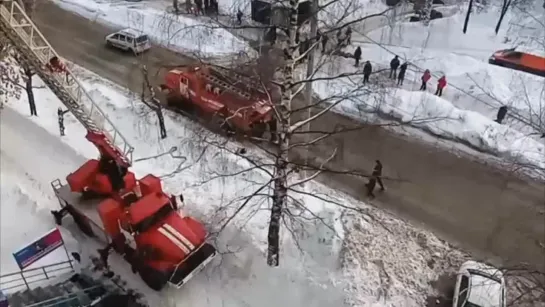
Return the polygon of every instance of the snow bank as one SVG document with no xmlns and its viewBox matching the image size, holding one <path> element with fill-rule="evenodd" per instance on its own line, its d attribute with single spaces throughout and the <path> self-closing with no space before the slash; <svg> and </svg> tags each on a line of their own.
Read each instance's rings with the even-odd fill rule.
<svg viewBox="0 0 545 307">
<path fill-rule="evenodd" d="M 385 248 L 384 254 L 391 253 L 389 258 L 384 260 L 387 265 L 396 264 L 387 273 L 397 283 L 391 297 L 376 297 L 384 286 L 380 279 L 383 273 L 377 272 L 376 259 L 369 256 L 370 249 L 353 246 L 356 240 L 368 240 L 367 232 L 373 231 L 377 236 L 382 234 L 382 230 L 372 230 L 380 224 L 404 225 L 415 232 L 433 236 L 402 222 L 395 222 L 392 216 L 375 212 L 366 205 L 312 181 L 302 189 L 306 194 L 293 193 L 290 208 L 297 214 L 297 204 L 301 204 L 323 219 L 299 223 L 287 221 L 283 229 L 281 267 L 272 269 L 265 265 L 266 234 L 270 203 L 267 197 L 257 196 L 223 232 L 214 242 L 225 253 L 217 263 L 210 266 L 182 289 L 174 291 L 168 290 L 161 294 L 151 293 L 138 278 L 127 279 L 129 285 L 146 292 L 146 296 L 153 306 L 169 305 L 222 306 L 314 306 L 399 306 L 399 301 L 408 307 L 423 305 L 430 281 L 443 273 L 439 267 L 424 268 L 416 266 L 425 261 L 432 261 L 430 253 L 410 241 L 415 237 L 391 237 L 379 246 L 380 236 L 371 242 L 377 248 Z M 187 202 L 182 210 L 202 219 L 212 231 L 216 230 L 250 193 L 270 179 L 267 170 L 257 171 L 244 159 L 229 152 L 237 148 L 237 144 L 230 144 L 223 150 L 211 144 L 224 140 L 182 117 L 167 113 L 166 121 L 169 137 L 165 140 L 159 139 L 154 117 L 137 103 L 137 96 L 86 71 L 75 68 L 85 86 L 96 101 L 109 115 L 136 148 L 134 170 L 139 177 L 150 172 L 162 177 L 166 189 L 175 194 L 183 193 Z M 85 131 L 69 114 L 65 123 L 67 137 L 57 138 L 56 108 L 61 104 L 47 89 L 36 89 L 37 105 L 40 118 L 33 117 L 23 122 L 31 121 L 47 130 L 56 141 L 38 139 L 28 143 L 37 148 L 45 147 L 62 151 L 58 161 L 47 156 L 38 156 L 29 162 L 28 167 L 44 163 L 53 167 L 50 176 L 62 177 L 69 172 L 62 168 L 77 168 L 80 157 L 96 155 L 96 150 L 83 142 Z M 350 220 L 360 218 L 370 219 L 365 215 L 351 217 L 330 202 L 336 202 L 357 207 L 374 215 L 373 222 L 369 223 L 363 233 L 356 231 L 359 226 L 351 227 Z M 11 101 L 10 107 L 23 114 L 27 113 L 25 97 L 17 101 Z M 256 160 L 269 161 L 259 152 L 251 147 L 246 155 Z M 111 263 L 119 263 L 119 272 L 130 274 L 130 268 L 113 258 Z M 407 252 L 407 259 L 392 259 L 397 251 Z M 449 254 L 450 247 L 443 245 L 440 254 Z M 171 155 L 157 156 L 170 150 L 176 146 Z M 303 251 L 298 250 L 294 237 Z"/>
<path fill-rule="evenodd" d="M 147 34 L 156 43 L 167 48 L 182 52 L 190 52 L 200 56 L 222 55 L 243 52 L 251 53 L 252 51 L 248 44 L 234 36 L 226 30 L 221 29 L 214 25 L 204 23 L 190 17 L 176 16 L 154 8 L 145 2 L 139 3 L 134 3 L 123 1 L 110 1 L 106 2 L 90 0 L 55 0 L 54 2 L 64 9 L 72 11 L 86 18 L 119 28 L 132 28 L 140 30 Z"/>
<path fill-rule="evenodd" d="M 343 221 L 346 229 L 344 250 L 343 265 L 346 276 L 354 280 L 350 286 L 351 290 L 355 295 L 349 298 L 352 305 L 371 307 L 427 306 L 424 301 L 419 305 L 413 303 L 421 300 L 421 293 L 429 291 L 426 281 L 438 279 L 437 271 L 446 272 L 456 269 L 468 256 L 451 249 L 448 244 L 425 232 L 417 230 L 398 220 L 392 219 L 384 219 L 384 214 L 376 210 L 372 210 L 375 217 L 384 222 L 378 228 L 374 221 L 363 217 L 346 215 Z M 370 302 L 369 298 L 374 296 L 375 300 Z"/>
</svg>

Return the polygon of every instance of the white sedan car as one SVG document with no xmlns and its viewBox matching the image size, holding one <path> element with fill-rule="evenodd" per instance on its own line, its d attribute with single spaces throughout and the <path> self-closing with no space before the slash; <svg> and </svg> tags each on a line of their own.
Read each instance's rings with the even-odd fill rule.
<svg viewBox="0 0 545 307">
<path fill-rule="evenodd" d="M 106 45 L 108 46 L 117 48 L 126 51 L 131 51 L 135 54 L 139 54 L 148 50 L 152 47 L 148 36 L 138 30 L 127 28 L 111 34 L 105 37 Z"/>
<path fill-rule="evenodd" d="M 454 292 L 453 307 L 506 307 L 505 286 L 505 282 L 502 272 L 495 268 L 473 261 L 466 261 L 461 267 L 457 274 L 456 287 Z"/>
</svg>

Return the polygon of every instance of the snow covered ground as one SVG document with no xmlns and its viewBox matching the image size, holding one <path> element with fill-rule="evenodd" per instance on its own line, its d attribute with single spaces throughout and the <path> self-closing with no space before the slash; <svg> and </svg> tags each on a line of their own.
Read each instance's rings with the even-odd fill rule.
<svg viewBox="0 0 545 307">
<path fill-rule="evenodd" d="M 465 256 L 431 234 L 312 181 L 303 190 L 318 197 L 292 193 L 293 205 L 299 203 L 323 219 L 298 224 L 288 222 L 291 232 L 284 228 L 280 268 L 268 268 L 265 263 L 268 198 L 258 196 L 220 235 L 215 241 L 220 251 L 225 252 L 218 261 L 180 290 L 168 290 L 160 294 L 149 292 L 139 278 L 131 278 L 130 268 L 115 256 L 112 261 L 118 273 L 122 273 L 132 287 L 145 291 L 151 306 L 193 305 L 198 306 L 315 306 L 423 306 L 427 293 L 433 292 L 428 284 L 446 271 L 454 270 Z M 183 210 L 203 220 L 212 231 L 217 230 L 231 212 L 244 201 L 244 197 L 270 179 L 265 172 L 256 170 L 244 159 L 230 153 L 232 147 L 220 149 L 210 144 L 222 140 L 182 117 L 170 114 L 165 118 L 169 135 L 166 140 L 159 140 L 154 117 L 145 113 L 131 93 L 81 69 L 76 69 L 84 85 L 98 104 L 104 109 L 136 148 L 134 170 L 139 177 L 150 172 L 163 177 L 166 190 L 175 194 L 182 193 L 187 201 Z M 50 208 L 56 204 L 48 183 L 55 178 L 63 178 L 86 158 L 95 157 L 96 151 L 84 138 L 84 130 L 71 115 L 66 119 L 67 137 L 58 137 L 56 110 L 61 104 L 47 89 L 35 89 L 39 117 L 27 117 L 26 97 L 11 101 L 2 114 L 2 133 L 9 131 L 9 144 L 2 143 L 3 156 L 12 157 L 7 163 L 18 165 L 17 178 L 33 178 L 36 188 L 27 192 L 28 198 L 43 200 L 36 202 L 21 198 L 8 203 L 26 203 L 28 211 L 33 212 L 33 207 Z M 363 214 L 340 210 L 332 201 L 358 208 Z M 51 218 L 39 215 L 31 223 L 51 225 Z M 74 236 L 91 251 L 95 248 L 75 231 Z M 265 160 L 261 153 L 251 148 L 247 155 Z M 150 158 L 169 151 L 173 146 L 177 146 L 172 155 Z M 11 232 L 18 225 L 9 224 Z M 298 249 L 294 237 L 302 250 Z"/>
<path fill-rule="evenodd" d="M 168 13 L 153 1 L 130 2 L 118 0 L 107 1 L 103 0 L 55 0 L 54 2 L 62 8 L 76 13 L 86 18 L 118 28 L 132 28 L 143 31 L 156 43 L 176 51 L 194 54 L 198 56 L 213 56 L 237 53 L 241 51 L 249 53 L 253 52 L 247 43 L 234 36 L 226 30 L 213 26 L 183 15 L 177 16 Z M 183 5 L 181 0 L 179 5 Z"/>
<path fill-rule="evenodd" d="M 513 30 L 522 13 L 507 15 L 500 33 L 496 36 L 494 30 L 497 13 L 494 9 L 472 15 L 467 35 L 462 34 L 463 10 L 449 17 L 433 21 L 428 29 L 419 23 L 398 23 L 394 28 L 384 27 L 362 36 L 355 35 L 353 47 L 362 46 L 363 61 L 370 60 L 375 70 L 387 68 L 394 54 L 411 63 L 406 75 L 404 86 L 396 87 L 395 82 L 387 80 L 387 72 L 371 76 L 371 87 L 362 87 L 359 75 L 333 80 L 315 82 L 314 89 L 323 98 L 335 95 L 349 95 L 347 99 L 337 106 L 336 111 L 368 120 L 371 113 L 378 112 L 422 129 L 434 135 L 463 143 L 475 149 L 533 165 L 542 174 L 545 166 L 545 141 L 539 138 L 539 128 L 545 129 L 545 80 L 540 77 L 487 64 L 488 57 L 496 50 L 512 47 L 514 39 L 526 49 L 538 54 L 535 41 L 528 37 L 545 39 L 545 28 L 538 21 L 544 10 L 537 8 L 532 12 L 537 19 L 527 18 L 522 25 L 517 23 L 518 32 Z M 349 72 L 357 72 L 352 59 L 336 58 L 331 64 L 325 60 L 320 74 L 329 76 Z M 430 69 L 435 78 L 429 81 L 427 92 L 419 92 L 421 74 L 424 69 Z M 441 74 L 446 74 L 448 84 L 441 98 L 434 96 L 437 79 Z M 494 122 L 497 110 L 503 104 L 510 108 L 503 126 Z M 514 111 L 524 119 L 524 124 L 514 116 Z M 526 40 L 521 40 L 521 33 L 525 33 Z M 504 40 L 511 40 L 507 45 Z M 348 53 L 354 50 L 347 48 Z"/>
</svg>

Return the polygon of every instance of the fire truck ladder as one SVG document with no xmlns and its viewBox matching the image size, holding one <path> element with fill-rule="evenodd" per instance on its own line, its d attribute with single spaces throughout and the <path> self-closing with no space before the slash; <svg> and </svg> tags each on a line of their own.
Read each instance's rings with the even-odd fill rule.
<svg viewBox="0 0 545 307">
<path fill-rule="evenodd" d="M 213 84 L 216 85 L 220 86 L 247 99 L 251 98 L 250 97 L 250 94 L 241 90 L 238 88 L 224 81 L 223 81 L 216 77 L 208 74 L 202 74 L 202 76 Z"/>
<path fill-rule="evenodd" d="M 132 162 L 132 153 L 134 149 L 85 90 L 70 70 L 66 68 L 66 73 L 58 73 L 50 71 L 46 66 L 53 57 L 61 58 L 44 37 L 19 4 L 12 0 L 2 0 L 0 4 L 0 39 L 5 36 L 20 54 L 22 62 L 34 68 L 37 74 L 41 78 L 68 109 L 88 131 L 105 139 L 100 141 L 101 145 L 106 146 L 108 151 L 114 153 L 118 162 L 130 166 Z"/>
</svg>

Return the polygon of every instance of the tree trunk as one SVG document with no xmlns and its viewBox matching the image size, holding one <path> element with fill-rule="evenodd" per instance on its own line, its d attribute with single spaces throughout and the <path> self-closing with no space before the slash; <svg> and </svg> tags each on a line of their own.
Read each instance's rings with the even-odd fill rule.
<svg viewBox="0 0 545 307">
<path fill-rule="evenodd" d="M 162 108 L 160 104 L 158 103 L 156 106 L 156 114 L 159 122 L 160 134 L 161 139 L 163 139 L 167 138 L 166 126 L 165 126 L 163 113 L 162 112 Z"/>
<path fill-rule="evenodd" d="M 468 24 L 473 7 L 473 0 L 470 0 L 468 7 L 468 9 L 465 20 L 463 29 L 463 33 L 465 34 L 467 30 Z"/>
<path fill-rule="evenodd" d="M 511 4 L 511 0 L 504 0 L 503 2 L 501 14 L 496 27 L 495 29 L 495 33 L 497 34 L 499 30 L 504 17 L 505 16 L 507 11 Z"/>
<path fill-rule="evenodd" d="M 32 78 L 34 74 L 33 73 L 30 68 L 24 67 L 24 72 L 26 77 L 25 88 L 27 94 L 30 111 L 30 115 L 33 116 L 37 116 L 37 113 L 33 91 L 33 87 Z"/>
<path fill-rule="evenodd" d="M 286 205 L 288 188 L 287 187 L 288 149 L 291 137 L 289 132 L 290 124 L 290 117 L 294 69 L 295 64 L 293 55 L 297 47 L 295 36 L 296 36 L 299 0 L 290 0 L 290 9 L 289 42 L 288 47 L 283 51 L 286 59 L 282 74 L 281 101 L 277 108 L 277 116 L 278 141 L 277 154 L 275 164 L 275 175 L 273 197 L 268 233 L 268 242 L 267 265 L 275 267 L 279 265 L 280 237 L 280 229 L 282 218 L 283 210 Z"/>
</svg>

